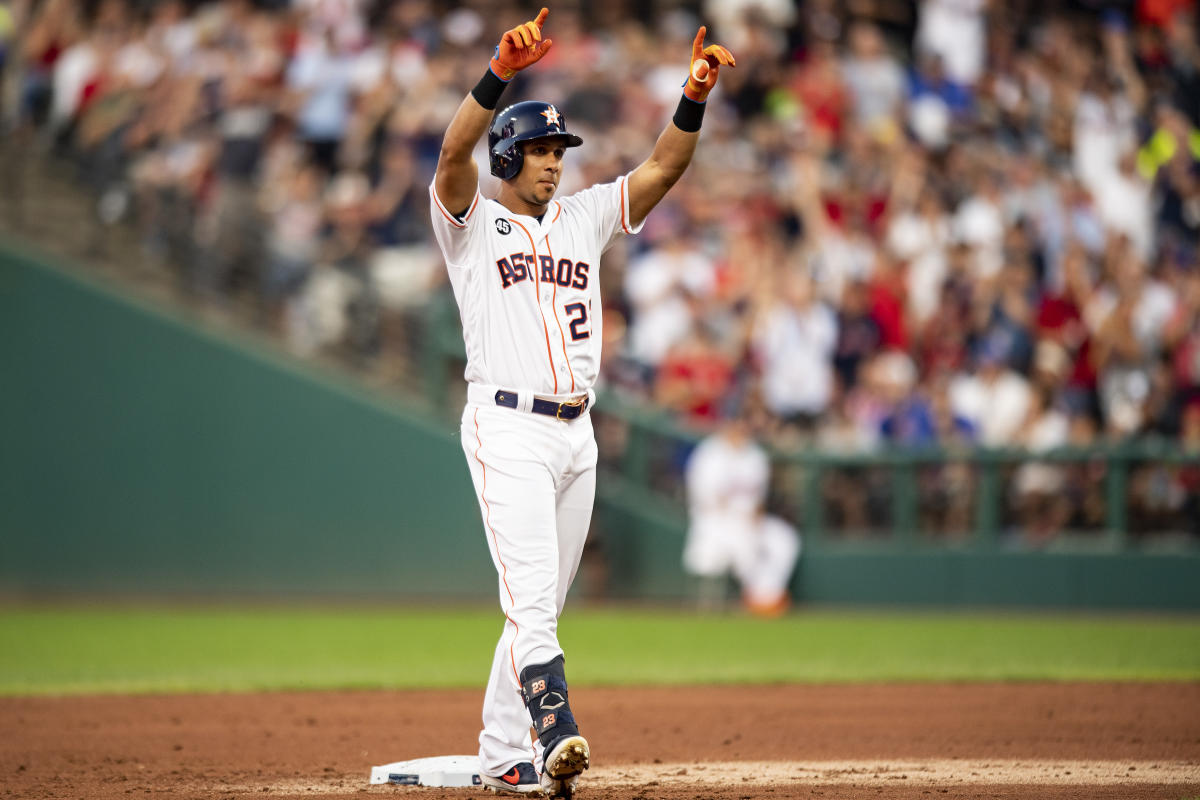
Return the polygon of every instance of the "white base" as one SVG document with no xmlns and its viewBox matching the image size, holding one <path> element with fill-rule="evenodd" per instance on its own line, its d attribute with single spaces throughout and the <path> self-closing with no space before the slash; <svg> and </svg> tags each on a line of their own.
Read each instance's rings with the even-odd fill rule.
<svg viewBox="0 0 1200 800">
<path fill-rule="evenodd" d="M 371 767 L 370 784 L 388 784 L 433 787 L 465 787 L 481 785 L 479 761 L 477 756 L 456 755 L 424 758 Z"/>
</svg>

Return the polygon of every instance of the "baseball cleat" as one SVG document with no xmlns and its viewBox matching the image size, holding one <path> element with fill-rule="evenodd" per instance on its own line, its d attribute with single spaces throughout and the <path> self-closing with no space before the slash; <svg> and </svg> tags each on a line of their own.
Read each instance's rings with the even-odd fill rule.
<svg viewBox="0 0 1200 800">
<path fill-rule="evenodd" d="M 590 751 L 587 741 L 580 734 L 571 734 L 562 737 L 546 749 L 544 758 L 545 774 L 551 778 L 559 780 L 566 780 L 578 775 L 590 766 Z"/>
<path fill-rule="evenodd" d="M 523 762 L 514 766 L 505 774 L 497 777 L 485 775 L 480 776 L 481 784 L 496 793 L 505 793 L 531 795 L 542 795 L 545 790 L 532 762 Z"/>
<path fill-rule="evenodd" d="M 542 787 L 547 798 L 560 798 L 563 800 L 572 800 L 578 779 L 578 775 L 565 779 L 554 779 L 543 773 L 541 777 Z"/>
</svg>

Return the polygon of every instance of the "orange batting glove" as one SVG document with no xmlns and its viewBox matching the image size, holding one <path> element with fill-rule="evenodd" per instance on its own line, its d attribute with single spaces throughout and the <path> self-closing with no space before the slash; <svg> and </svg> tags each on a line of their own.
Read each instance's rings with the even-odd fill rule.
<svg viewBox="0 0 1200 800">
<path fill-rule="evenodd" d="M 700 26 L 693 44 L 690 73 L 684 88 L 684 94 L 691 100 L 702 103 L 706 101 L 707 95 L 716 85 L 719 69 L 723 65 L 732 67 L 736 66 L 736 61 L 732 53 L 723 46 L 715 44 L 704 47 L 703 43 L 706 33 L 706 26 Z"/>
<path fill-rule="evenodd" d="M 552 45 L 552 39 L 542 40 L 541 29 L 549 10 L 543 7 L 535 20 L 526 22 L 504 33 L 491 61 L 491 69 L 501 80 L 508 81 L 519 71 L 540 60 L 549 50 Z"/>
</svg>

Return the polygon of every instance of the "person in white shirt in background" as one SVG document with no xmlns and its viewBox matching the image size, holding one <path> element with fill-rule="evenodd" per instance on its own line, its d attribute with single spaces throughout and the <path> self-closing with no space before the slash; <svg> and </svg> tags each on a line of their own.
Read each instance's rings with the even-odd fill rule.
<svg viewBox="0 0 1200 800">
<path fill-rule="evenodd" d="M 960 373 L 951 380 L 949 391 L 951 406 L 954 412 L 980 431 L 979 442 L 988 447 L 1002 447 L 1011 445 L 1026 419 L 1032 402 L 1032 391 L 1027 379 L 1006 365 L 1002 344 L 994 339 L 984 342 L 976 357 L 976 367 L 973 373 Z"/>
<path fill-rule="evenodd" d="M 807 433 L 828 407 L 833 393 L 834 382 L 832 356 L 837 343 L 837 317 L 827 304 L 816 297 L 812 279 L 804 271 L 795 271 L 782 278 L 782 290 L 759 315 L 751 337 L 751 346 L 762 373 L 762 389 L 767 408 L 788 424 Z"/>
<path fill-rule="evenodd" d="M 888 51 L 886 42 L 877 25 L 859 20 L 849 30 L 849 52 L 842 62 L 842 73 L 852 96 L 855 118 L 868 129 L 876 130 L 895 118 L 905 98 L 906 78 L 898 60 Z"/>
<path fill-rule="evenodd" d="M 629 333 L 630 356 L 649 371 L 656 369 L 671 348 L 688 337 L 696 320 L 688 297 L 706 299 L 715 293 L 717 274 L 715 264 L 692 241 L 683 230 L 677 228 L 668 231 L 658 246 L 630 263 L 624 281 L 624 290 L 633 310 Z"/>
<path fill-rule="evenodd" d="M 922 0 L 919 9 L 916 42 L 918 50 L 935 54 L 942 59 L 948 77 L 957 83 L 973 86 L 983 74 L 987 49 L 986 14 L 987 0 Z"/>
</svg>

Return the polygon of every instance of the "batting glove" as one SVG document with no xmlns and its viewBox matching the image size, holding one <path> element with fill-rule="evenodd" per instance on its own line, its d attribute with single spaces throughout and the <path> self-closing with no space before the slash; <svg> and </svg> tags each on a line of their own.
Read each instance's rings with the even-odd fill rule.
<svg viewBox="0 0 1200 800">
<path fill-rule="evenodd" d="M 706 26 L 700 26 L 693 44 L 691 66 L 689 77 L 684 87 L 684 94 L 691 100 L 702 103 L 706 101 L 708 94 L 716 85 L 719 69 L 723 65 L 732 67 L 736 66 L 736 61 L 732 53 L 721 45 L 712 44 L 705 47 L 703 43 L 706 33 Z"/>
<path fill-rule="evenodd" d="M 538 61 L 548 52 L 552 45 L 552 39 L 542 40 L 541 27 L 548 14 L 548 9 L 543 7 L 535 20 L 526 22 L 504 33 L 491 61 L 491 69 L 501 80 L 508 81 L 519 71 Z"/>
</svg>

